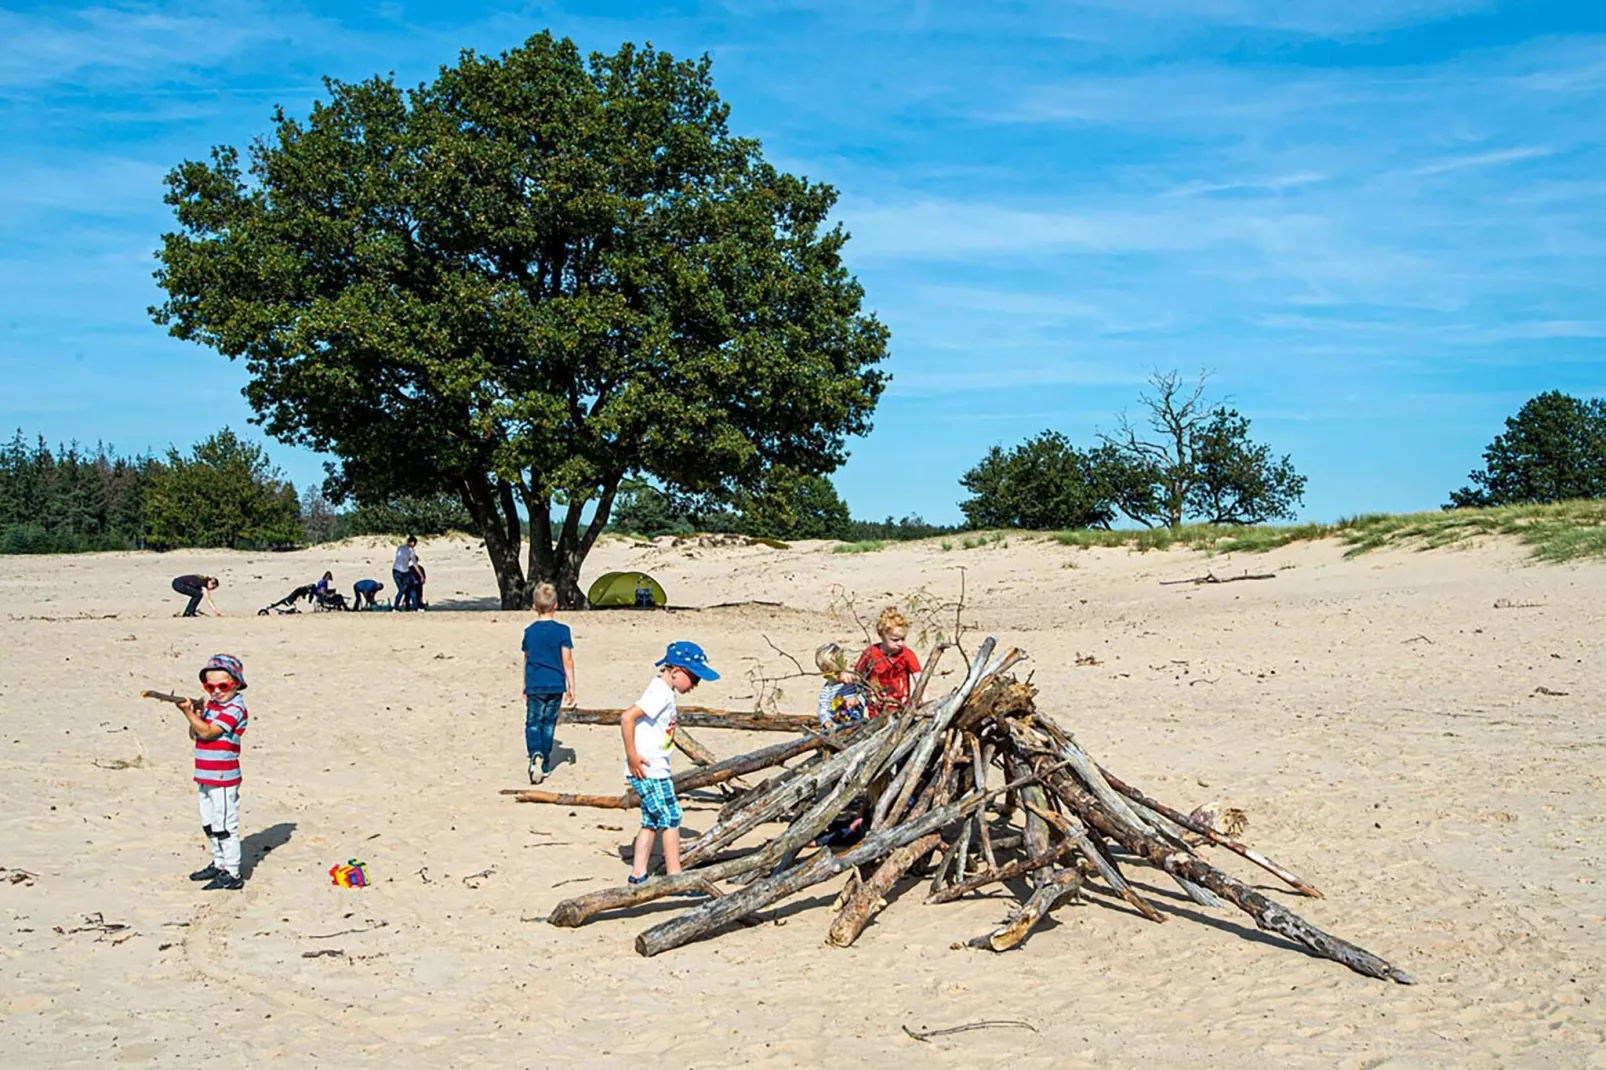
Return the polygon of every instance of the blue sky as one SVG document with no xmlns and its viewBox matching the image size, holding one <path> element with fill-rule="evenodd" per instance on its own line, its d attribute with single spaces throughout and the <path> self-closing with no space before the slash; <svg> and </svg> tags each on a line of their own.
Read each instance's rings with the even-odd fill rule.
<svg viewBox="0 0 1606 1070">
<path fill-rule="evenodd" d="M 0 360 L 0 425 L 60 439 L 107 440 L 125 452 L 189 445 L 225 422 L 245 431 L 244 370 L 150 324 L 152 252 L 169 224 L 160 178 L 175 163 L 265 132 L 273 104 L 304 115 L 326 74 L 349 81 L 390 70 L 406 85 L 427 79 L 463 47 L 496 53 L 547 27 L 593 50 L 647 40 L 679 56 L 708 52 L 735 131 L 761 138 L 772 162 L 838 187 L 850 263 L 892 334 L 892 387 L 836 482 L 856 515 L 957 520 L 958 476 L 988 448 L 1053 428 L 1084 444 L 1130 409 L 1152 369 L 1211 370 L 1213 391 L 1251 417 L 1254 432 L 1309 476 L 1304 518 L 1438 507 L 1522 401 L 1545 389 L 1606 396 L 1606 147 L 1606 4 L 1551 0 L 1016 0 L 1012 2 L 765 0 L 501 5 L 226 1 L 77 7 L 12 2 L 0 10 Z M 272 456 L 298 484 L 321 477 L 319 457 L 272 442 Z"/>
</svg>

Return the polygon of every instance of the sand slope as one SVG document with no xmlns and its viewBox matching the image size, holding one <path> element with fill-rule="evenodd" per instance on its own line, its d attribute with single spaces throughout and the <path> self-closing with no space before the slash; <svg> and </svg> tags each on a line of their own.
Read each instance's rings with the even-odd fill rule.
<svg viewBox="0 0 1606 1070">
<path fill-rule="evenodd" d="M 927 908 L 911 888 L 847 951 L 822 946 L 834 884 L 782 907 L 774 921 L 644 961 L 632 952 L 633 936 L 675 905 L 559 931 L 540 920 L 564 896 L 622 881 L 634 814 L 517 805 L 495 793 L 524 781 L 517 615 L 496 611 L 485 555 L 462 539 L 426 543 L 433 613 L 254 617 L 254 610 L 331 567 L 345 589 L 364 574 L 389 581 L 390 549 L 380 544 L 283 555 L 204 553 L 0 559 L 0 866 L 38 873 L 33 884 L 0 884 L 0 1063 L 22 1066 L 197 1065 L 203 1055 L 410 1066 L 857 1065 L 867 1062 L 1032 1066 L 1165 1064 L 1342 1067 L 1606 1066 L 1606 889 L 1600 816 L 1606 797 L 1606 566 L 1532 567 L 1510 546 L 1344 558 L 1337 544 L 1305 545 L 1254 558 L 1077 550 L 1017 537 L 1000 546 L 944 552 L 936 541 L 852 556 L 809 544 L 790 549 L 602 546 L 586 569 L 650 568 L 680 605 L 782 601 L 678 613 L 572 614 L 583 704 L 624 706 L 638 694 L 667 639 L 695 638 L 726 676 L 695 699 L 750 707 L 754 674 L 791 671 L 765 639 L 804 659 L 820 640 L 856 638 L 842 595 L 868 616 L 886 601 L 954 599 L 964 569 L 967 626 L 1027 649 L 1041 701 L 1114 771 L 1184 808 L 1221 798 L 1251 813 L 1249 839 L 1326 890 L 1324 902 L 1282 897 L 1316 923 L 1382 954 L 1420 980 L 1414 989 L 1380 984 L 1290 949 L 1240 915 L 1200 910 L 1147 870 L 1132 871 L 1173 920 L 1156 926 L 1102 897 L 1063 909 L 1019 951 L 1001 956 L 949 949 L 1007 914 L 1003 893 Z M 253 719 L 244 754 L 248 890 L 203 895 L 184 876 L 204 863 L 181 718 L 135 696 L 144 687 L 191 689 L 199 663 L 220 649 L 245 659 Z M 618 791 L 621 759 L 615 729 L 560 726 L 559 789 Z M 225 619 L 176 620 L 170 577 L 193 570 L 221 575 Z M 329 866 L 361 856 L 377 883 L 360 892 L 329 887 Z M 1031 1023 L 916 1042 L 903 1033 L 999 1017 Z M 1161 585 L 1204 573 L 1276 572 L 1275 580 L 1210 586 Z M 757 744 L 756 738 L 710 731 L 699 737 L 722 756 Z M 810 709 L 813 684 L 787 681 L 782 708 Z M 713 807 L 692 804 L 687 826 L 706 826 Z M 91 914 L 128 930 L 85 929 Z"/>
</svg>

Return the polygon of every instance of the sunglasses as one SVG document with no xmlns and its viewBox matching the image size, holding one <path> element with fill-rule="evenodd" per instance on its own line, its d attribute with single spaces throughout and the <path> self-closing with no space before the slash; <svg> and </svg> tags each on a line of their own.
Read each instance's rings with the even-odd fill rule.
<svg viewBox="0 0 1606 1070">
<path fill-rule="evenodd" d="M 222 682 L 206 682 L 202 683 L 203 689 L 209 693 L 216 693 L 230 691 L 238 686 L 233 680 Z"/>
</svg>

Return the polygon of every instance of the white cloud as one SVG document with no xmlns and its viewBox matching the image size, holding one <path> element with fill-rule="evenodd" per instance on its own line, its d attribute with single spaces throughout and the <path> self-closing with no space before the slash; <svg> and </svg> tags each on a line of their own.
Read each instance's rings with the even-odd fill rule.
<svg viewBox="0 0 1606 1070">
<path fill-rule="evenodd" d="M 1419 176 L 1426 176 L 1472 168 L 1490 167 L 1553 155 L 1556 150 L 1546 147 L 1518 147 L 1464 156 L 1445 158 L 1411 169 L 1408 173 Z"/>
<path fill-rule="evenodd" d="M 259 11 L 236 5 L 220 5 L 189 12 L 177 12 L 145 6 L 92 7 L 71 11 L 58 10 L 27 14 L 0 8 L 0 39 L 8 42 L 0 58 L 0 85 L 27 86 L 77 78 L 89 72 L 158 72 L 165 74 L 215 65 L 257 40 L 285 34 Z"/>
</svg>

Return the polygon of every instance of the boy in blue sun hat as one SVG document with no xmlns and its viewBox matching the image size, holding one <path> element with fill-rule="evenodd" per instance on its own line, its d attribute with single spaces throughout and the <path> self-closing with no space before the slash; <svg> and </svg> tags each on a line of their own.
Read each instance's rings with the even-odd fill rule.
<svg viewBox="0 0 1606 1070">
<path fill-rule="evenodd" d="M 194 771 L 201 822 L 211 850 L 212 862 L 190 876 L 191 881 L 205 881 L 204 890 L 240 890 L 245 886 L 241 871 L 242 853 L 239 835 L 239 801 L 241 740 L 247 728 L 248 712 L 240 693 L 247 688 L 240 659 L 228 654 L 215 654 L 199 672 L 200 681 L 207 694 L 203 709 L 197 711 L 188 698 L 178 705 L 189 723 L 189 734 L 194 743 Z"/>
<path fill-rule="evenodd" d="M 677 721 L 676 695 L 688 693 L 704 680 L 718 680 L 719 674 L 708 665 L 704 651 L 695 643 L 679 641 L 668 644 L 664 657 L 656 663 L 660 671 L 635 704 L 624 711 L 621 718 L 628 784 L 640 799 L 641 828 L 635 841 L 630 885 L 646 882 L 655 837 L 661 837 L 666 874 L 673 875 L 681 871 L 679 831 L 682 815 L 671 778 L 670 758 Z"/>
</svg>

